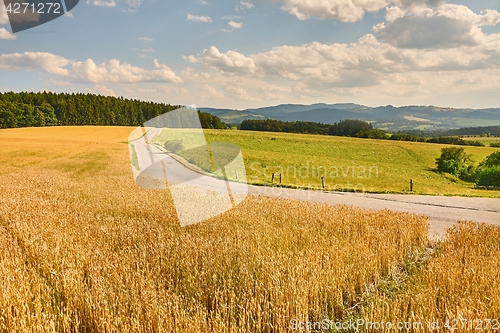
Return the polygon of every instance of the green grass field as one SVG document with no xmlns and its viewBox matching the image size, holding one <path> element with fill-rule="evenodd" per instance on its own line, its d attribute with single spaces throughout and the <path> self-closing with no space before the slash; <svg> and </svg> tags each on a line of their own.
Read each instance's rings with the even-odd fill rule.
<svg viewBox="0 0 500 333">
<path fill-rule="evenodd" d="M 241 147 L 247 170 L 247 178 L 250 183 L 271 185 L 272 174 L 282 174 L 282 186 L 317 188 L 321 188 L 321 177 L 324 177 L 326 189 L 333 190 L 378 192 L 385 193 L 409 193 L 410 178 L 414 184 L 414 193 L 421 194 L 500 197 L 500 191 L 487 191 L 474 189 L 474 184 L 461 181 L 449 175 L 435 172 L 435 160 L 440 154 L 440 150 L 448 145 L 339 137 L 283 133 L 236 131 L 204 130 L 208 142 L 231 142 Z M 472 155 L 473 161 L 477 164 L 497 149 L 488 147 L 466 147 L 466 152 Z M 274 183 L 278 184 L 280 176 L 276 176 Z"/>
</svg>

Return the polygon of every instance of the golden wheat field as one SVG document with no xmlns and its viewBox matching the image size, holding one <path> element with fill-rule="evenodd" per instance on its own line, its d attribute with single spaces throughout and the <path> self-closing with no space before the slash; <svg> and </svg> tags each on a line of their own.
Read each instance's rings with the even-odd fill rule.
<svg viewBox="0 0 500 333">
<path fill-rule="evenodd" d="M 500 318 L 500 229 L 463 223 L 450 231 L 448 239 L 440 243 L 429 243 L 427 236 L 428 224 L 424 217 L 387 211 L 367 211 L 350 207 L 321 205 L 282 199 L 249 197 L 237 208 L 205 222 L 185 228 L 180 228 L 169 192 L 138 189 L 133 180 L 126 141 L 131 128 L 63 127 L 0 130 L 0 332 L 294 332 L 295 323 L 308 324 L 328 319 L 335 322 L 382 321 L 391 323 L 463 319 L 475 320 Z M 430 329 L 427 324 L 412 331 L 449 332 L 448 328 Z M 362 326 L 361 331 L 399 331 L 395 329 Z M 463 325 L 455 331 L 475 331 Z M 336 331 L 332 326 L 319 331 Z"/>
</svg>

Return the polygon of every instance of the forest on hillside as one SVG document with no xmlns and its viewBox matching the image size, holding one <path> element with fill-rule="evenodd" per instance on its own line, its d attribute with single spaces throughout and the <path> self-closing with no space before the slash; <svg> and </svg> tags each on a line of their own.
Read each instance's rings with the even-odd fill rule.
<svg viewBox="0 0 500 333">
<path fill-rule="evenodd" d="M 299 121 L 291 122 L 268 119 L 266 120 L 244 120 L 239 128 L 242 130 L 261 131 L 280 132 L 286 132 L 308 134 L 315 134 L 341 136 L 349 136 L 354 137 L 363 132 L 369 131 L 373 131 L 373 126 L 367 122 L 359 120 L 342 120 L 339 122 L 332 125 L 313 122 L 307 122 Z"/>
<path fill-rule="evenodd" d="M 90 94 L 75 94 L 43 92 L 39 93 L 29 92 L 14 93 L 9 91 L 8 93 L 0 93 L 0 128 L 10 128 L 40 126 L 81 126 L 85 125 L 104 126 L 140 126 L 145 122 L 180 107 L 174 105 L 119 98 Z M 225 129 L 226 125 L 217 117 L 207 113 L 199 112 L 202 128 Z"/>
</svg>

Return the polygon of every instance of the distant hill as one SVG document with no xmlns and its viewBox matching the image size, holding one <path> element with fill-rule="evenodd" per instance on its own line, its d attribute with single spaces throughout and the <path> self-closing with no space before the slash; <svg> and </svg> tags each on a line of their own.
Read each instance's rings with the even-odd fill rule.
<svg viewBox="0 0 500 333">
<path fill-rule="evenodd" d="M 209 113 L 221 119 L 226 123 L 231 124 L 239 124 L 245 120 L 264 120 L 270 118 L 261 114 L 257 114 L 249 111 L 243 111 L 228 109 L 201 108 L 197 108 L 202 112 Z"/>
<path fill-rule="evenodd" d="M 206 108 L 201 108 L 200 111 L 211 113 L 227 123 L 233 123 L 240 122 L 246 119 L 271 119 L 287 121 L 297 121 L 318 122 L 326 124 L 333 124 L 346 119 L 357 119 L 371 122 L 374 127 L 390 131 L 400 131 L 419 130 L 432 132 L 475 126 L 495 126 L 500 125 L 500 108 L 492 109 L 462 109 L 444 108 L 432 106 L 411 106 L 395 107 L 390 105 L 375 107 L 370 107 L 352 103 L 334 104 L 319 103 L 311 105 L 287 104 L 239 111 L 222 109 Z"/>
</svg>

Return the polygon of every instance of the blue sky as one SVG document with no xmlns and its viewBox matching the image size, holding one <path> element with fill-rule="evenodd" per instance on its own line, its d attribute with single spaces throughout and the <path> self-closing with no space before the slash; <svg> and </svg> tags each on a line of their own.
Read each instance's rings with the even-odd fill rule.
<svg viewBox="0 0 500 333">
<path fill-rule="evenodd" d="M 87 92 L 177 104 L 234 108 L 239 109 L 285 103 L 352 102 L 373 106 L 382 105 L 430 105 L 479 108 L 500 106 L 500 1 L 390 0 L 277 0 L 273 1 L 193 0 L 81 0 L 70 14 L 35 28 L 12 34 L 4 6 L 0 3 L 0 91 L 30 91 Z"/>
</svg>

